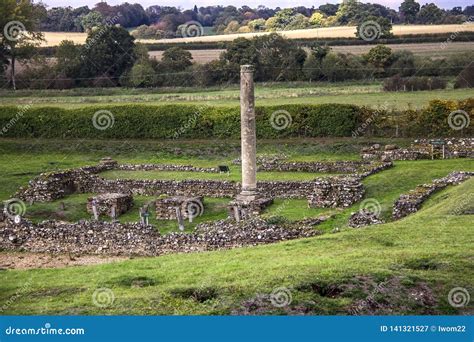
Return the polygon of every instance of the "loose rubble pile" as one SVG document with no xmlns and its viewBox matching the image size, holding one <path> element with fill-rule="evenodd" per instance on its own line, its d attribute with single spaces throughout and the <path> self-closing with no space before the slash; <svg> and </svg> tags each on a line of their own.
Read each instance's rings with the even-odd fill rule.
<svg viewBox="0 0 474 342">
<path fill-rule="evenodd" d="M 195 217 L 203 213 L 204 209 L 203 205 L 204 201 L 204 197 L 194 197 L 176 196 L 171 197 L 160 198 L 155 201 L 156 215 L 157 219 L 173 220 L 177 220 L 177 208 L 179 209 L 182 218 Z"/>
<path fill-rule="evenodd" d="M 392 215 L 394 219 L 399 219 L 404 217 L 419 210 L 423 202 L 433 193 L 444 188 L 449 185 L 456 185 L 468 179 L 474 175 L 474 172 L 452 172 L 447 176 L 440 179 L 435 179 L 432 183 L 420 185 L 418 186 L 407 194 L 402 194 L 394 204 Z"/>
<path fill-rule="evenodd" d="M 385 223 L 380 219 L 378 214 L 372 211 L 370 211 L 366 209 L 362 209 L 357 212 L 351 214 L 348 225 L 352 227 L 356 228 L 364 226 Z"/>
<path fill-rule="evenodd" d="M 320 233 L 312 227 L 326 219 L 313 220 L 309 223 L 298 223 L 283 225 L 270 224 L 259 218 L 255 217 L 238 223 L 231 219 L 222 220 L 198 225 L 194 233 L 173 233 L 163 236 L 153 227 L 132 223 L 126 224 L 91 221 L 82 221 L 75 223 L 69 223 L 57 221 L 45 221 L 35 225 L 26 219 L 17 225 L 11 221 L 0 223 L 0 249 L 36 252 L 120 255 L 142 255 L 147 256 L 178 252 L 192 252 L 264 244 L 293 239 L 314 236 Z"/>
<path fill-rule="evenodd" d="M 92 197 L 88 198 L 87 211 L 92 214 L 95 212 L 93 208 L 95 205 L 98 215 L 106 215 L 113 218 L 117 217 L 122 214 L 126 213 L 133 205 L 133 198 L 130 194 L 118 193 L 105 193 Z"/>
<path fill-rule="evenodd" d="M 308 201 L 309 208 L 324 207 L 348 207 L 362 198 L 365 191 L 363 186 L 359 178 L 344 178 L 344 180 L 338 183 L 334 181 L 330 182 L 325 179 L 316 180 L 316 185 L 314 188 L 314 193 L 309 196 Z"/>
<path fill-rule="evenodd" d="M 369 147 L 363 148 L 361 152 L 361 156 L 363 160 L 379 160 L 383 161 L 400 160 L 408 160 L 431 159 L 433 153 L 433 158 L 438 159 L 443 157 L 442 148 L 444 144 L 444 158 L 474 158 L 474 138 L 446 138 L 442 139 L 415 139 L 409 148 L 400 148 L 395 145 L 386 145 L 383 147 L 379 144 L 375 144 Z"/>
</svg>

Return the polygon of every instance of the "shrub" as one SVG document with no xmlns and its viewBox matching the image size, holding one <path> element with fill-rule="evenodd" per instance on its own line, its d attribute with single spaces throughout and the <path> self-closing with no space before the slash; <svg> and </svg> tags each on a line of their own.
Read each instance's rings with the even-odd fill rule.
<svg viewBox="0 0 474 342">
<path fill-rule="evenodd" d="M 25 138 L 69 138 L 104 139 L 175 139 L 179 138 L 196 139 L 216 138 L 221 139 L 240 137 L 240 111 L 238 107 L 216 107 L 204 105 L 168 105 L 158 106 L 133 104 L 135 105 L 91 106 L 70 110 L 53 107 L 33 107 L 24 109 L 20 107 L 6 106 L 0 107 L 0 137 Z M 341 104 L 303 105 L 291 105 L 256 107 L 257 138 L 264 139 L 291 137 L 332 137 L 353 136 L 354 131 L 366 136 L 392 136 L 396 124 L 401 136 L 441 136 L 472 135 L 474 130 L 472 125 L 455 132 L 448 124 L 448 117 L 452 111 L 462 110 L 470 116 L 471 122 L 474 111 L 474 98 L 461 101 L 432 101 L 427 108 L 418 111 L 410 110 L 395 113 L 363 107 Z M 95 126 L 93 118 L 96 113 Z"/>
<path fill-rule="evenodd" d="M 471 62 L 466 68 L 462 70 L 460 74 L 457 77 L 454 84 L 454 88 L 470 88 L 474 87 L 474 66 Z"/>
<path fill-rule="evenodd" d="M 414 91 L 425 90 L 442 89 L 446 88 L 447 83 L 444 79 L 437 77 L 411 77 L 403 78 L 397 75 L 387 78 L 384 82 L 384 91 Z"/>
<path fill-rule="evenodd" d="M 126 139 L 130 138 L 145 139 L 186 138 L 224 138 L 229 137 L 238 138 L 240 134 L 240 111 L 238 107 L 222 107 L 183 105 L 165 105 L 161 106 L 141 105 L 118 105 L 116 106 L 90 106 L 77 109 L 38 107 L 28 109 L 18 117 L 19 107 L 0 107 L 0 127 L 9 127 L 6 131 L 0 132 L 0 136 L 11 137 L 77 138 Z M 261 138 L 293 137 L 302 136 L 314 137 L 321 136 L 349 136 L 357 124 L 362 108 L 350 105 L 332 104 L 322 105 L 289 105 L 274 107 L 256 107 L 257 134 Z M 283 130 L 275 129 L 271 114 L 278 111 L 283 111 L 291 116 L 291 124 Z M 103 130 L 97 129 L 93 123 L 94 114 L 98 112 L 106 119 L 109 114 L 103 110 L 110 112 L 113 117 L 113 125 Z M 9 124 L 13 119 L 14 125 Z"/>
</svg>

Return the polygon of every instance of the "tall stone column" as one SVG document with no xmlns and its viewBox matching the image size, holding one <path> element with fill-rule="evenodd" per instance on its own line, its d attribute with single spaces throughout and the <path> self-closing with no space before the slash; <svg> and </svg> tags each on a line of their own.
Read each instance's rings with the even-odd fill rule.
<svg viewBox="0 0 474 342">
<path fill-rule="evenodd" d="M 241 149 L 242 171 L 242 190 L 240 195 L 236 199 L 246 202 L 255 200 L 257 196 L 256 167 L 256 133 L 255 110 L 253 71 L 253 66 L 249 65 L 241 65 L 240 76 L 240 95 L 241 117 Z"/>
</svg>

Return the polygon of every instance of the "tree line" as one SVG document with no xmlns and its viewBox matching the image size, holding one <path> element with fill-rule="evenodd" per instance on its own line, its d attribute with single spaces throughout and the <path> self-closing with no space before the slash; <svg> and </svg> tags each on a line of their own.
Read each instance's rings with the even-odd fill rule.
<svg viewBox="0 0 474 342">
<path fill-rule="evenodd" d="M 36 5 L 42 13 L 42 19 L 40 23 L 40 29 L 44 31 L 60 31 L 79 32 L 86 31 L 113 18 L 115 23 L 127 28 L 139 27 L 135 33 L 138 38 L 167 38 L 180 36 L 179 26 L 191 21 L 196 22 L 205 27 L 211 27 L 215 33 L 226 33 L 300 29 L 305 28 L 344 25 L 358 25 L 369 17 L 383 18 L 392 23 L 427 24 L 441 24 L 460 23 L 464 22 L 474 15 L 474 6 L 456 7 L 449 9 L 442 9 L 433 3 L 420 4 L 414 0 L 404 0 L 397 11 L 379 4 L 364 3 L 354 0 L 349 0 L 339 4 L 325 4 L 318 7 L 310 7 L 300 6 L 292 8 L 268 8 L 262 5 L 255 8 L 244 6 L 238 8 L 234 6 L 206 6 L 183 10 L 177 7 L 155 5 L 144 8 L 139 3 L 133 4 L 125 3 L 118 5 L 110 5 L 105 2 L 100 2 L 91 8 L 85 6 L 76 8 L 68 7 L 59 7 L 47 8 L 40 3 Z"/>
<path fill-rule="evenodd" d="M 90 33 L 84 45 L 77 45 L 70 41 L 63 41 L 56 50 L 53 61 L 47 61 L 45 57 L 36 56 L 36 63 L 31 62 L 17 78 L 18 87 L 45 89 L 49 88 L 62 89 L 76 87 L 107 87 L 114 86 L 137 87 L 204 87 L 237 83 L 239 79 L 240 64 L 252 64 L 255 68 L 255 78 L 256 82 L 320 81 L 337 82 L 351 80 L 366 80 L 385 79 L 385 90 L 406 91 L 444 88 L 446 84 L 445 78 L 456 78 L 454 87 L 472 87 L 474 83 L 474 67 L 471 62 L 474 57 L 474 52 L 456 54 L 443 58 L 431 59 L 415 56 L 411 51 L 393 51 L 385 45 L 377 45 L 362 55 L 333 52 L 329 46 L 313 44 L 308 48 L 302 48 L 294 42 L 274 33 L 249 39 L 239 38 L 225 44 L 225 50 L 218 59 L 204 64 L 194 63 L 190 52 L 180 47 L 172 47 L 164 51 L 161 60 L 150 58 L 145 45 L 135 43 L 134 39 L 125 28 L 114 26 L 103 27 Z"/>
<path fill-rule="evenodd" d="M 167 48 L 160 61 L 150 58 L 146 46 L 135 43 L 135 39 L 123 26 L 109 22 L 89 30 L 85 45 L 77 45 L 70 41 L 63 41 L 57 48 L 53 58 L 48 59 L 37 52 L 43 36 L 39 29 L 41 17 L 41 8 L 27 0 L 2 0 L 5 15 L 0 16 L 0 25 L 6 28 L 0 32 L 0 64 L 5 74 L 2 82 L 11 84 L 12 88 L 22 87 L 31 88 L 56 88 L 118 86 L 147 87 L 196 86 L 220 85 L 238 82 L 240 64 L 253 64 L 256 70 L 255 79 L 260 82 L 299 81 L 339 81 L 384 78 L 398 76 L 396 80 L 386 86 L 387 90 L 414 90 L 439 86 L 443 84 L 430 79 L 409 83 L 403 78 L 417 76 L 435 77 L 458 76 L 457 86 L 471 87 L 473 83 L 473 52 L 453 55 L 445 58 L 430 59 L 417 57 L 408 51 L 393 51 L 385 45 L 378 45 L 362 56 L 345 53 L 335 53 L 327 46 L 316 43 L 309 43 L 307 48 L 303 48 L 293 41 L 274 33 L 249 39 L 240 38 L 225 44 L 225 50 L 218 59 L 205 64 L 193 63 L 191 52 L 178 47 Z M 16 61 L 23 62 L 23 71 L 17 76 Z M 10 27 L 11 23 L 21 23 L 21 30 L 16 27 Z"/>
</svg>

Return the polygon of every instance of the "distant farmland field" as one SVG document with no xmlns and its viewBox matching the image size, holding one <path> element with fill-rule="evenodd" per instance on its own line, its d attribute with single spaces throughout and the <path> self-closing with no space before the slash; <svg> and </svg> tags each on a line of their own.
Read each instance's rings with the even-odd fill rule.
<svg viewBox="0 0 474 342">
<path fill-rule="evenodd" d="M 416 55 L 431 57 L 442 57 L 469 51 L 474 51 L 474 42 L 452 42 L 444 48 L 441 47 L 441 43 L 429 43 L 407 44 L 388 44 L 386 45 L 395 51 L 402 50 L 408 50 L 412 52 Z M 197 63 L 203 64 L 219 58 L 220 54 L 226 50 L 218 49 L 211 49 L 207 50 L 188 50 L 192 53 L 193 60 Z M 331 49 L 336 52 L 347 53 L 351 53 L 356 55 L 360 55 L 368 52 L 374 45 L 349 45 L 347 46 L 332 46 Z M 159 60 L 160 60 L 163 54 L 163 51 L 150 51 L 149 55 Z"/>
<path fill-rule="evenodd" d="M 290 39 L 305 38 L 355 38 L 356 26 L 345 26 L 343 27 L 334 27 L 287 31 L 279 31 L 277 32 Z M 474 32 L 474 24 L 457 24 L 452 25 L 394 25 L 392 31 L 394 35 L 427 34 L 459 32 L 462 31 L 470 31 Z M 250 38 L 254 36 L 268 34 L 268 32 L 261 32 L 259 33 L 249 33 L 222 35 L 212 35 L 189 38 L 180 38 L 155 40 L 149 39 L 137 41 L 145 43 L 158 43 L 203 42 L 230 41 L 240 37 Z M 45 41 L 42 46 L 55 46 L 65 39 L 71 40 L 79 44 L 85 43 L 86 33 L 68 32 L 45 32 Z"/>
</svg>

